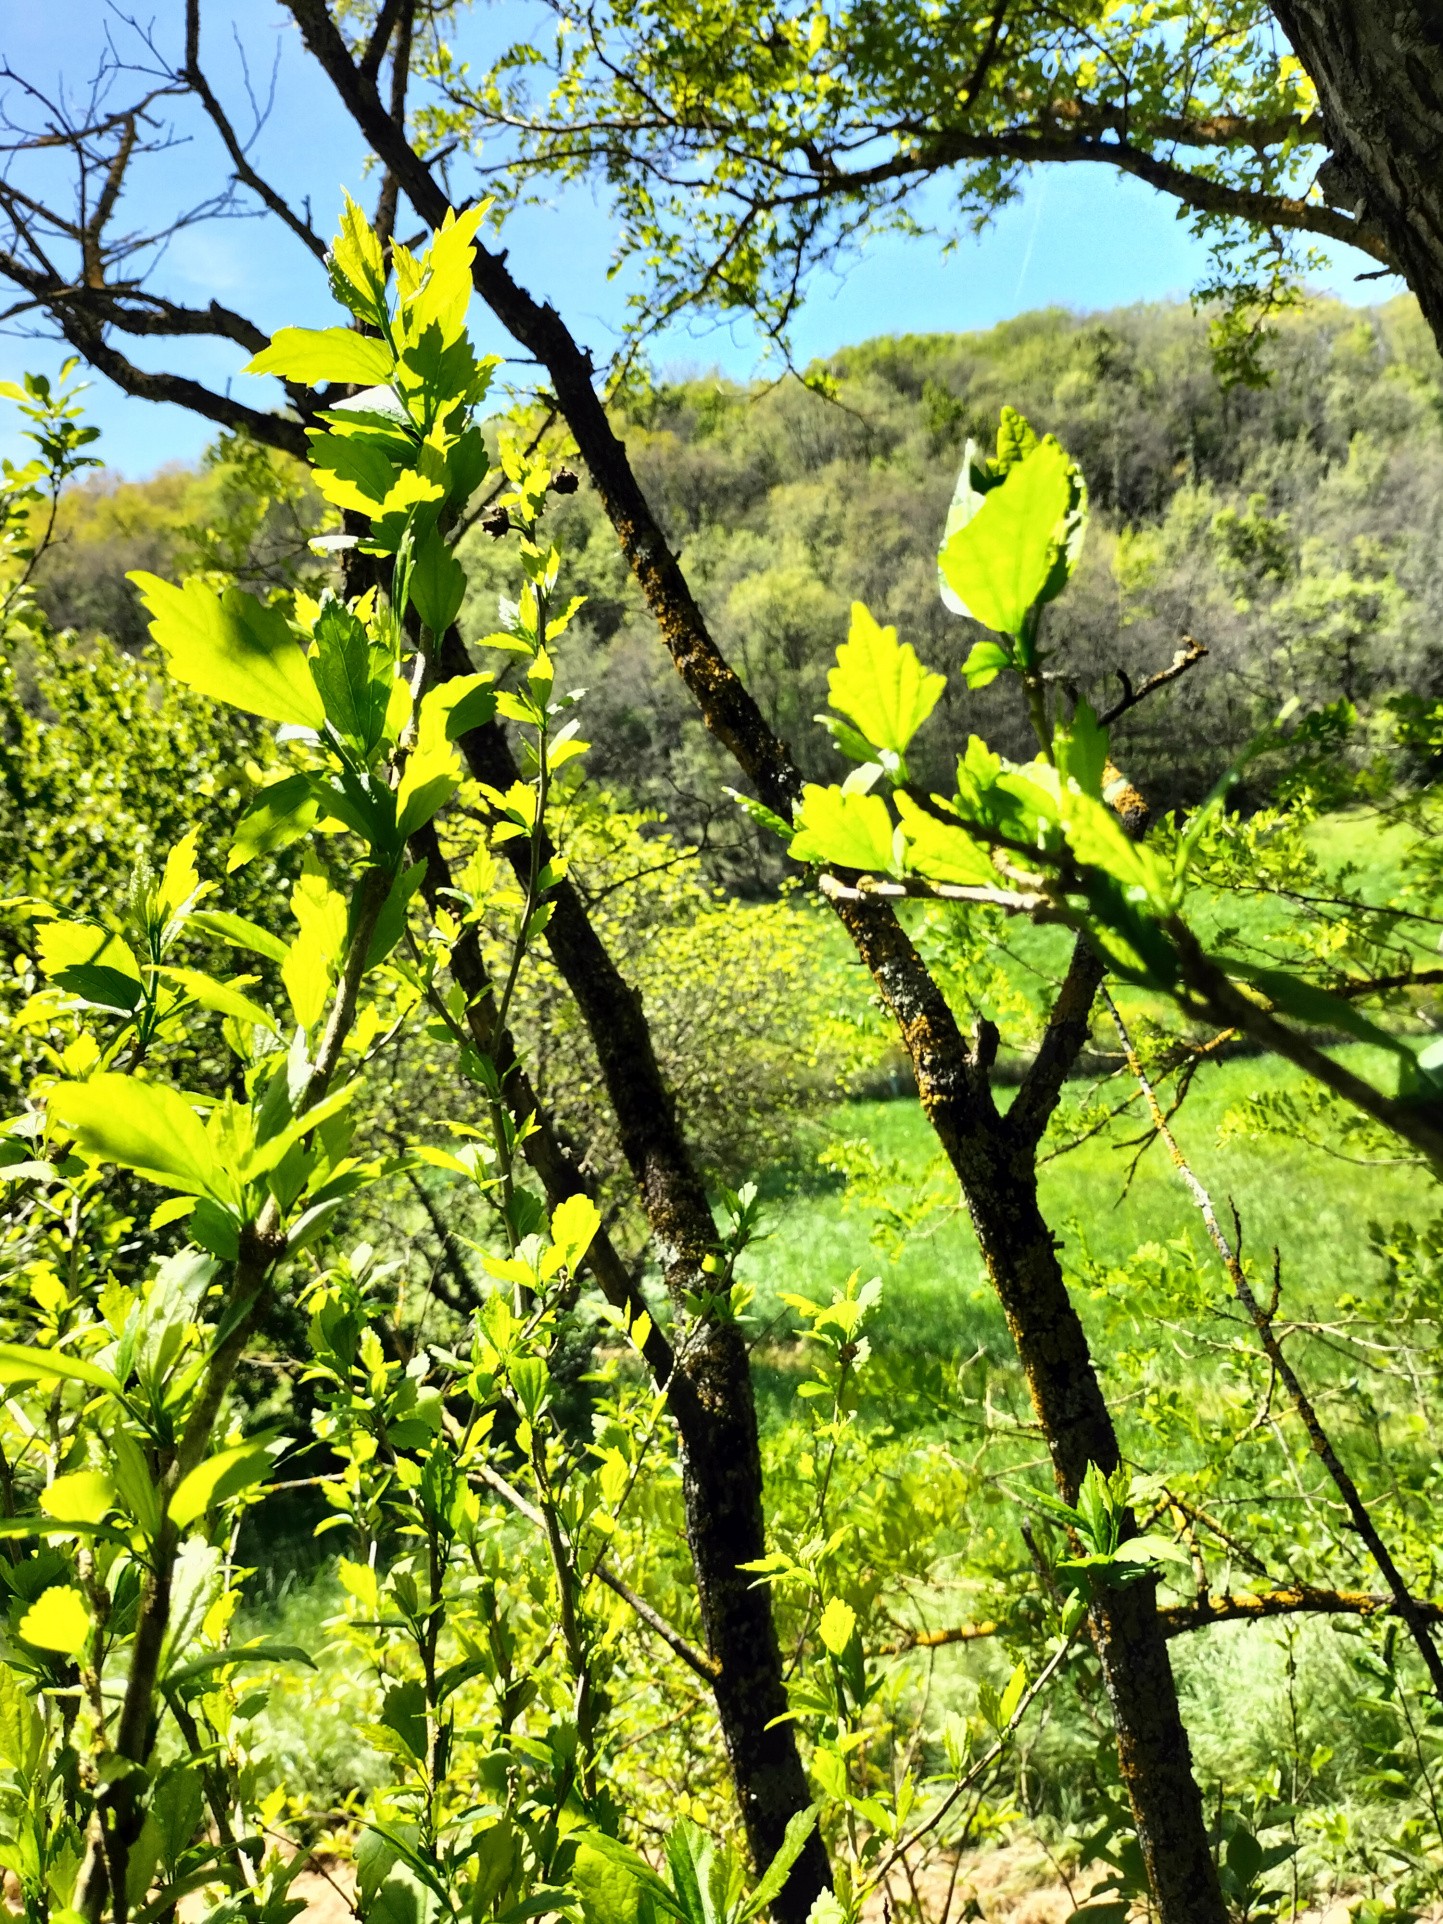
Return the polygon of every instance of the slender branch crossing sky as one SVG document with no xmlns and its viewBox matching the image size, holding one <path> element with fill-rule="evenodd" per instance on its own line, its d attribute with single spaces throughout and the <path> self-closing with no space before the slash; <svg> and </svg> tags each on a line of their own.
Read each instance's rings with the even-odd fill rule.
<svg viewBox="0 0 1443 1924">
<path fill-rule="evenodd" d="M 793 336 L 802 363 L 879 334 L 977 330 L 1029 309 L 1055 305 L 1086 311 L 1186 295 L 1203 274 L 1206 255 L 1168 198 L 1099 166 L 1073 166 L 1038 174 L 986 231 L 946 252 L 937 236 L 882 238 L 844 274 L 815 280 Z M 311 204 L 316 226 L 331 232 L 343 186 L 369 205 L 377 183 L 366 174 L 364 147 L 308 61 L 292 23 L 271 0 L 209 0 L 204 10 L 205 63 L 240 128 L 250 127 L 245 78 L 263 99 L 275 83 L 274 103 L 252 154 L 262 171 Z M 229 219 L 184 230 L 170 244 L 158 283 L 189 304 L 218 299 L 272 330 L 286 323 L 323 324 L 332 318 L 323 280 L 308 252 L 270 220 Z M 583 188 L 514 215 L 503 234 L 513 269 L 532 291 L 550 297 L 602 362 L 615 342 L 625 311 L 627 280 L 606 278 L 616 229 L 603 202 Z M 107 30 L 123 41 L 116 11 L 103 0 L 63 0 L 64 34 L 57 34 L 55 9 L 14 4 L 6 11 L 5 56 L 11 67 L 48 86 L 84 89 Z M 130 476 L 198 457 L 214 431 L 183 409 L 127 398 L 98 377 L 86 399 L 108 463 Z M 204 130 L 187 120 L 188 141 L 144 163 L 118 217 L 128 231 L 158 224 L 221 177 L 222 156 Z M 650 357 L 662 373 L 717 371 L 738 380 L 761 370 L 761 343 L 749 325 L 691 322 L 657 338 Z M 135 343 L 132 354 L 224 385 L 239 358 L 224 343 Z M 1348 302 L 1374 303 L 1401 291 L 1402 282 L 1355 278 L 1374 263 L 1339 248 L 1318 285 Z M 460 50 L 482 58 L 485 46 L 523 31 L 533 12 L 520 0 L 498 0 L 460 34 Z M 16 338 L 14 325 L 0 340 L 0 378 L 15 378 L 24 368 L 53 371 L 63 357 L 53 342 Z M 477 302 L 471 321 L 478 340 L 490 351 L 506 353 L 509 341 Z M 946 223 L 946 181 L 937 181 L 917 204 L 922 217 Z M 235 390 L 263 403 L 272 384 L 234 376 Z M 0 453 L 16 458 L 24 447 L 7 422 L 0 423 Z M 164 5 L 153 14 L 164 45 L 180 9 Z"/>
</svg>

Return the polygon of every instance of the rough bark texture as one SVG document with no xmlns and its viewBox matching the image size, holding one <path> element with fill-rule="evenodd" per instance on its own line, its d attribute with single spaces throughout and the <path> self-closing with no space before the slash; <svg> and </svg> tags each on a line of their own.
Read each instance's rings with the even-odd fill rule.
<svg viewBox="0 0 1443 1924">
<path fill-rule="evenodd" d="M 681 1443 L 685 1513 L 708 1652 L 717 1667 L 712 1688 L 749 1842 L 758 1866 L 767 1865 L 781 1845 L 788 1820 L 811 1801 L 788 1710 L 780 1649 L 767 1589 L 743 1568 L 766 1554 L 762 1468 L 748 1352 L 739 1328 L 716 1320 L 686 1317 L 669 1381 L 669 1402 Z M 573 886 L 564 879 L 555 891 L 546 941 L 588 1027 L 669 1292 L 681 1311 L 688 1292 L 706 1284 L 702 1264 L 717 1242 L 710 1205 L 679 1125 L 639 996 L 616 967 Z M 825 1848 L 814 1832 L 773 1909 L 783 1924 L 799 1924 L 831 1878 Z M 475 777 L 504 791 L 520 776 L 509 743 L 497 725 L 468 732 L 460 744 Z M 544 1127 L 525 1147 L 549 1193 L 582 1180 L 552 1132 Z M 481 956 L 457 950 L 458 980 L 481 999 L 482 1021 L 491 996 Z M 608 1246 L 592 1253 L 602 1264 L 597 1278 L 611 1301 L 624 1282 L 618 1259 Z M 442 652 L 442 673 L 471 672 L 464 648 L 453 629 Z M 515 1060 L 509 1037 L 496 1038 L 508 1059 Z M 515 1093 L 535 1108 L 528 1084 Z M 507 849 L 521 862 L 524 845 L 513 842 Z"/>
<path fill-rule="evenodd" d="M 1271 0 L 1271 8 L 1317 88 L 1333 159 L 1319 176 L 1331 202 L 1360 217 L 1377 236 L 1386 259 L 1407 279 L 1442 349 L 1443 345 L 1443 10 L 1436 0 Z"/>
</svg>

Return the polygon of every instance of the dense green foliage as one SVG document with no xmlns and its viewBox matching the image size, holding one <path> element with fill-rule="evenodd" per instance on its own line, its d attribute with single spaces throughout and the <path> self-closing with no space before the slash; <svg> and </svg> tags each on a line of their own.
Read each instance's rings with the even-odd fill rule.
<svg viewBox="0 0 1443 1924">
<path fill-rule="evenodd" d="M 273 503 L 306 500 L 274 468 L 198 555 L 185 500 L 253 459 L 233 446 L 205 481 L 126 491 L 87 493 L 6 641 L 3 855 L 8 995 L 2 1713 L 8 1864 L 36 1921 L 105 1904 L 96 1838 L 121 1838 L 135 1917 L 207 1888 L 213 1914 L 279 1924 L 310 1846 L 354 1859 L 363 1917 L 739 1920 L 777 1891 L 744 1869 L 708 1691 L 682 1653 L 703 1643 L 666 1402 L 639 1365 L 652 1313 L 679 1346 L 710 1320 L 746 1332 L 763 1412 L 770 1584 L 817 1810 L 839 1886 L 813 1915 L 838 1924 L 887 1866 L 898 1907 L 989 1837 L 1030 1835 L 1128 1897 L 1140 1887 L 1095 1658 L 1075 1639 L 1095 1586 L 1161 1581 L 1226 1887 L 1241 1918 L 1348 1891 L 1394 1920 L 1437 1891 L 1443 1859 L 1431 1778 L 1440 1710 L 1177 1177 L 1106 1018 L 1048 1133 L 1045 1203 L 1120 1419 L 1125 1469 L 1062 1506 L 1046 1487 L 1022 1380 L 949 1176 L 908 1101 L 817 1111 L 816 1099 L 887 1073 L 889 1032 L 808 893 L 773 889 L 783 862 L 769 828 L 738 836 L 720 765 L 650 648 L 588 492 L 554 492 L 551 463 L 493 423 L 512 538 L 452 537 L 488 465 L 470 413 L 483 396 L 442 236 L 429 280 L 403 257 L 399 314 L 383 304 L 365 228 L 348 219 L 340 294 L 387 334 L 281 334 L 274 364 L 382 379 L 391 404 L 330 415 L 317 449 L 319 495 L 362 516 L 386 592 L 338 598 L 274 531 Z M 628 423 L 635 452 L 750 683 L 814 774 L 796 823 L 815 861 L 921 890 L 908 922 L 966 1022 L 996 1023 L 1003 1062 L 1027 1059 L 1065 959 L 1069 913 L 1109 949 L 1118 1012 L 1201 1177 L 1239 1204 L 1250 1284 L 1267 1294 L 1269 1243 L 1282 1249 L 1279 1328 L 1393 1553 L 1426 1593 L 1437 1491 L 1437 1190 L 1378 1116 L 1178 1016 L 1142 926 L 1178 912 L 1233 980 L 1261 959 L 1314 993 L 1417 963 L 1439 928 L 1429 767 L 1437 720 L 1430 567 L 1439 455 L 1432 381 L 1406 308 L 1363 319 L 1321 307 L 1283 330 L 1271 389 L 1221 392 L 1198 324 L 1175 312 L 1032 320 L 979 340 L 877 343 L 838 359 L 835 400 L 792 386 L 750 399 L 695 382 L 653 395 Z M 603 1301 L 583 1260 L 609 1234 L 648 1286 L 657 1272 L 591 1043 L 540 942 L 562 864 L 640 995 L 717 1208 L 707 1290 L 644 1311 Z M 1157 797 L 1193 800 L 1286 697 L 1341 712 L 1260 764 L 1261 812 L 1201 815 L 1186 867 L 1170 822 L 1140 846 L 1102 828 L 1101 741 L 1071 697 L 1165 665 L 1184 626 L 1213 652 L 1119 727 L 1116 752 Z M 507 1063 L 453 960 L 469 929 L 527 1068 L 596 1193 L 548 1203 L 526 1171 Z M 978 839 L 1022 781 L 1050 919 L 1036 928 L 944 890 L 1019 883 Z M 1374 1040 L 1328 1056 L 1383 1092 L 1437 1021 L 1427 976 L 1371 998 Z M 44 608 L 113 607 L 117 498 L 162 653 L 52 630 Z M 167 1554 L 178 1575 L 154 1703 L 163 1741 L 106 1734 Z M 959 514 L 946 508 L 965 435 L 993 431 L 1004 399 L 1059 433 L 1091 489 L 1089 531 L 1069 460 L 1008 415 L 997 468 L 969 455 Z M 472 778 L 452 742 L 499 709 L 526 757 L 506 794 Z M 1312 1589 L 1312 1615 L 1183 1631 L 1208 1596 Z M 201 1435 L 186 1418 L 240 1317 L 251 1341 Z M 318 1523 L 323 1569 L 290 1595 L 274 1544 Z M 952 772 L 968 729 L 1059 769 L 974 762 L 967 792 Z M 438 679 L 432 651 L 456 609 L 485 672 Z M 415 835 L 435 819 L 455 887 L 422 903 Z M 910 794 L 946 784 L 957 814 L 941 858 Z M 1290 1005 L 1278 974 L 1262 984 L 1311 1048 L 1339 1004 Z M 1018 496 L 1014 472 L 1039 490 L 991 545 L 961 551 Z M 944 528 L 951 586 L 991 633 L 936 598 Z M 842 792 L 836 746 L 876 767 Z M 1118 1539 L 1129 1496 L 1144 1534 Z"/>
<path fill-rule="evenodd" d="M 753 393 L 703 378 L 660 389 L 628 417 L 628 446 L 722 644 L 809 776 L 824 772 L 829 752 L 811 717 L 825 705 L 826 672 L 853 598 L 902 631 L 935 667 L 954 671 L 976 636 L 943 610 L 934 592 L 936 539 L 966 438 L 989 439 L 1003 403 L 1060 438 L 1087 476 L 1094 516 L 1070 594 L 1048 616 L 1054 667 L 1102 707 L 1117 695 L 1120 667 L 1137 679 L 1167 664 L 1185 633 L 1207 646 L 1209 659 L 1177 690 L 1165 690 L 1118 726 L 1118 745 L 1158 807 L 1201 799 L 1224 762 L 1293 694 L 1310 707 L 1345 697 L 1374 712 L 1394 693 L 1436 694 L 1443 674 L 1436 567 L 1443 470 L 1436 354 L 1410 301 L 1369 314 L 1318 301 L 1289 317 L 1267 355 L 1271 384 L 1259 390 L 1222 388 L 1206 351 L 1206 324 L 1182 308 L 1137 309 L 1082 319 L 1055 312 L 1025 317 L 980 336 L 885 339 L 841 353 L 828 368 L 833 400 L 791 381 Z M 662 656 L 596 504 L 585 490 L 550 510 L 588 595 L 582 673 L 599 716 L 596 775 L 666 810 L 688 835 L 723 845 L 734 835 L 717 798 L 729 775 Z M 1024 746 L 1024 725 L 1000 688 L 971 695 L 953 672 L 942 705 L 952 739 L 975 726 L 1009 754 Z M 473 532 L 468 553 L 474 581 L 485 584 L 489 541 Z M 760 856 L 750 847 L 726 871 L 755 883 Z"/>
</svg>

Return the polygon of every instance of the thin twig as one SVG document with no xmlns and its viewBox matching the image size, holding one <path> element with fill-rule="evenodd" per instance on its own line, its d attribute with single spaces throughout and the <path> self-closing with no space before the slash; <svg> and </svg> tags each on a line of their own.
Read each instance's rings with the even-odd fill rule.
<svg viewBox="0 0 1443 1924">
<path fill-rule="evenodd" d="M 1371 1518 L 1356 1485 L 1336 1451 L 1282 1347 L 1272 1320 L 1277 1300 L 1265 1307 L 1256 1297 L 1244 1271 L 1240 1257 L 1220 1225 L 1208 1191 L 1189 1165 L 1171 1130 L 1115 1001 L 1105 987 L 1100 994 L 1111 1016 L 1131 1070 L 1150 1108 L 1156 1129 L 1197 1206 L 1240 1303 L 1252 1323 L 1269 1362 L 1283 1384 L 1313 1448 L 1341 1496 L 1354 1527 L 1368 1549 L 1392 1595 L 1396 1609 L 1410 1630 L 1438 1697 L 1443 1702 L 1443 1663 L 1430 1631 L 1430 1619 L 1424 1607 L 1414 1598 Z"/>
</svg>

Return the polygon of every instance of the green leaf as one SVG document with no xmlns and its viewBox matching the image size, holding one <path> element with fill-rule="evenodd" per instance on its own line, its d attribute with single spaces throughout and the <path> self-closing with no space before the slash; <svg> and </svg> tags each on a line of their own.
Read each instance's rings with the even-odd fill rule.
<svg viewBox="0 0 1443 1924">
<path fill-rule="evenodd" d="M 474 729 L 492 721 L 496 711 L 496 696 L 493 676 L 487 673 L 456 678 L 442 685 L 448 698 L 445 704 L 445 733 L 447 740 L 455 742 Z M 432 694 L 440 694 L 440 688 Z"/>
<path fill-rule="evenodd" d="M 36 933 L 37 958 L 43 974 L 58 980 L 74 969 L 99 969 L 124 977 L 137 993 L 141 982 L 140 967 L 127 943 L 117 935 L 97 926 L 73 921 L 55 920 L 39 924 Z"/>
<path fill-rule="evenodd" d="M 590 1197 L 580 1192 L 565 1199 L 553 1210 L 550 1223 L 552 1246 L 543 1257 L 541 1274 L 549 1278 L 563 1267 L 572 1275 L 576 1273 L 601 1225 L 600 1213 Z"/>
<path fill-rule="evenodd" d="M 447 731 L 452 702 L 446 699 L 448 684 L 441 684 L 424 696 L 418 720 L 416 744 L 408 759 L 396 792 L 398 831 L 403 838 L 413 833 L 441 808 L 459 785 L 461 771 L 459 755 Z"/>
<path fill-rule="evenodd" d="M 885 801 L 880 796 L 809 784 L 804 787 L 791 849 L 794 858 L 859 870 L 891 873 L 895 865 L 893 824 Z"/>
<path fill-rule="evenodd" d="M 322 599 L 313 630 L 315 650 L 311 663 L 312 673 L 325 706 L 327 720 L 343 740 L 354 746 L 365 760 L 381 741 L 394 677 L 394 658 L 390 647 L 373 641 L 359 615 L 329 592 Z"/>
<path fill-rule="evenodd" d="M 0 1665 L 0 1761 L 27 1775 L 35 1769 L 43 1752 L 44 1724 L 24 1686 L 9 1667 Z"/>
<path fill-rule="evenodd" d="M 989 686 L 1003 670 L 1015 666 L 1012 651 L 994 640 L 984 640 L 975 643 L 963 665 L 962 672 L 970 690 L 978 690 Z"/>
<path fill-rule="evenodd" d="M 267 1448 L 243 1444 L 220 1452 L 199 1465 L 181 1480 L 171 1498 L 168 1510 L 171 1521 L 182 1530 L 207 1511 L 261 1481 L 270 1470 L 272 1459 Z"/>
<path fill-rule="evenodd" d="M 466 575 L 433 522 L 426 530 L 417 550 L 409 582 L 410 600 L 424 626 L 434 635 L 444 635 L 459 612 L 465 595 Z"/>
<path fill-rule="evenodd" d="M 972 517 L 944 543 L 938 563 L 963 612 L 997 633 L 1020 636 L 1033 606 L 1042 598 L 1059 560 L 1068 550 L 1075 486 L 1073 465 L 1056 441 L 1049 437 L 1010 470 L 1002 484 L 986 492 Z"/>
<path fill-rule="evenodd" d="M 737 1924 L 745 1924 L 769 1907 L 780 1893 L 792 1867 L 799 1857 L 816 1825 L 818 1810 L 815 1805 L 793 1814 L 786 1827 L 782 1842 L 763 1876 L 749 1895 L 737 1915 Z"/>
<path fill-rule="evenodd" d="M 729 787 L 724 787 L 723 792 L 752 820 L 790 844 L 795 832 L 794 825 L 757 800 Z"/>
<path fill-rule="evenodd" d="M 1026 1665 L 1019 1663 L 1015 1668 L 1001 1697 L 998 1708 L 1000 1724 L 1004 1727 L 1010 1723 L 1019 1706 L 1026 1689 L 1027 1679 Z"/>
<path fill-rule="evenodd" d="M 1005 880 L 994 865 L 986 847 L 974 839 L 959 822 L 955 826 L 938 819 L 900 790 L 894 797 L 906 845 L 907 867 L 919 876 L 935 882 L 967 886 L 1005 887 Z"/>
<path fill-rule="evenodd" d="M 175 967 L 165 967 L 159 972 L 167 980 L 173 982 L 203 1008 L 213 1012 L 233 1017 L 247 1024 L 275 1030 L 279 1026 L 265 1009 L 245 996 L 232 984 L 218 981 L 201 971 Z"/>
<path fill-rule="evenodd" d="M 426 1755 L 426 1707 L 424 1691 L 418 1680 L 407 1680 L 388 1689 L 383 1700 L 379 1721 L 384 1728 L 394 1732 L 414 1759 L 423 1760 Z"/>
<path fill-rule="evenodd" d="M 1054 730 L 1054 754 L 1063 779 L 1072 781 L 1086 794 L 1099 800 L 1103 795 L 1103 779 L 1108 757 L 1108 736 L 1091 705 L 1084 700 L 1078 704 L 1070 721 Z"/>
<path fill-rule="evenodd" d="M 341 231 L 334 241 L 327 259 L 331 288 L 337 299 L 363 320 L 377 325 L 385 319 L 387 273 L 381 241 L 362 211 L 346 192 L 341 220 Z"/>
<path fill-rule="evenodd" d="M 384 341 L 341 326 L 318 330 L 295 327 L 282 328 L 273 336 L 269 346 L 253 358 L 243 371 L 254 375 L 271 374 L 312 387 L 329 381 L 365 387 L 389 382 L 394 367 L 391 353 Z"/>
<path fill-rule="evenodd" d="M 425 876 L 426 864 L 424 860 L 409 866 L 398 873 L 381 908 L 367 953 L 365 968 L 369 970 L 376 967 L 394 948 L 404 932 L 409 904 Z"/>
<path fill-rule="evenodd" d="M 297 773 L 263 789 L 237 826 L 227 864 L 228 874 L 259 856 L 277 851 L 309 832 L 320 809 L 309 776 Z M 215 916 L 193 918 L 196 925 L 216 922 Z M 229 920 L 233 927 L 241 919 L 233 917 Z"/>
<path fill-rule="evenodd" d="M 853 719 L 869 743 L 902 754 L 933 709 L 945 686 L 945 676 L 925 670 L 910 644 L 898 644 L 895 627 L 881 627 L 862 603 L 854 602 L 848 639 L 837 651 L 836 665 L 828 675 L 830 705 Z"/>
<path fill-rule="evenodd" d="M 97 1365 L 59 1350 L 27 1345 L 0 1343 L 0 1382 L 11 1383 L 62 1380 L 75 1380 L 118 1395 L 122 1387 L 114 1375 Z"/>
<path fill-rule="evenodd" d="M 657 1906 L 666 1914 L 690 1924 L 672 1892 L 638 1854 L 620 1842 L 599 1833 L 588 1833 L 577 1849 L 571 1878 L 581 1898 L 582 1915 L 587 1924 L 652 1924 Z"/>
<path fill-rule="evenodd" d="M 1312 1026 L 1337 1029 L 1359 1040 L 1386 1049 L 1412 1065 L 1414 1055 L 1406 1040 L 1383 1029 L 1349 1001 L 1280 970 L 1260 966 L 1232 957 L 1214 956 L 1212 960 L 1229 975 L 1244 980 L 1262 991 L 1278 1010 Z"/>
<path fill-rule="evenodd" d="M 818 1626 L 818 1634 L 825 1648 L 833 1655 L 839 1657 L 845 1653 L 855 1630 L 855 1611 L 840 1598 L 832 1597 L 823 1611 Z"/>
<path fill-rule="evenodd" d="M 34 1646 L 73 1657 L 81 1651 L 90 1633 L 91 1621 L 83 1595 L 77 1587 L 66 1585 L 51 1587 L 43 1593 L 20 1620 L 18 1634 L 22 1640 Z"/>
<path fill-rule="evenodd" d="M 222 911 L 201 911 L 189 917 L 189 926 L 217 938 L 231 946 L 251 952 L 277 963 L 283 961 L 287 950 L 285 942 L 253 921 L 234 913 Z"/>
<path fill-rule="evenodd" d="M 107 1073 L 84 1083 L 58 1084 L 51 1092 L 47 1107 L 71 1132 L 86 1155 L 123 1165 L 163 1186 L 191 1194 L 225 1197 L 225 1180 L 201 1122 L 185 1096 L 168 1086 L 142 1082 L 131 1076 Z"/>
<path fill-rule="evenodd" d="M 1099 868 L 1157 913 L 1167 910 L 1172 876 L 1152 850 L 1129 836 L 1112 808 L 1092 795 L 1070 788 L 1061 791 L 1060 806 L 1069 845 L 1078 862 Z"/>
<path fill-rule="evenodd" d="M 319 729 L 324 720 L 324 708 L 305 658 L 281 613 L 234 586 L 218 595 L 195 576 L 179 588 L 143 571 L 132 571 L 127 578 L 137 584 L 152 618 L 150 631 L 164 653 L 173 677 L 212 698 L 273 721 Z"/>
<path fill-rule="evenodd" d="M 57 987 L 90 1006 L 119 1014 L 131 1015 L 142 999 L 141 985 L 128 975 L 112 968 L 84 965 L 76 965 L 59 972 L 54 979 Z"/>
<path fill-rule="evenodd" d="M 312 1669 L 317 1667 L 314 1660 L 306 1650 L 298 1645 L 270 1640 L 255 1640 L 244 1645 L 230 1646 L 202 1653 L 171 1670 L 166 1680 L 168 1689 L 178 1688 L 217 1668 L 263 1663 L 301 1663 Z"/>
<path fill-rule="evenodd" d="M 40 1507 L 45 1514 L 63 1522 L 100 1523 L 115 1503 L 115 1490 L 111 1479 L 102 1472 L 90 1470 L 71 1473 L 55 1478 L 40 1494 Z"/>
<path fill-rule="evenodd" d="M 311 458 L 313 479 L 322 496 L 334 505 L 374 519 L 398 483 L 398 469 L 381 447 L 358 435 L 335 432 L 311 436 Z"/>
</svg>

